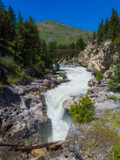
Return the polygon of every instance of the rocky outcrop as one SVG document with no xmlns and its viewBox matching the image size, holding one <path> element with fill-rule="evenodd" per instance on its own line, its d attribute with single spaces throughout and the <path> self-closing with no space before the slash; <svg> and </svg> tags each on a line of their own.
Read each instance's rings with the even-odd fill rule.
<svg viewBox="0 0 120 160">
<path fill-rule="evenodd" d="M 39 137 L 39 142 L 46 142 L 50 138 L 51 126 L 51 122 L 47 115 L 46 110 L 46 103 L 44 97 L 42 93 L 50 89 L 63 82 L 65 82 L 65 80 L 57 80 L 54 78 L 49 78 L 47 79 L 43 79 L 41 80 L 35 79 L 27 84 L 25 85 L 13 85 L 4 87 L 0 87 L 0 128 L 1 132 L 0 137 L 0 141 L 5 142 L 10 142 L 20 143 L 24 142 L 24 138 L 25 139 L 32 135 L 39 131 L 40 136 Z M 43 130 L 46 130 L 46 132 L 44 133 L 43 134 Z M 47 127 L 50 130 L 48 131 L 47 131 Z M 46 133 L 46 136 L 42 135 Z M 45 139 L 43 137 L 46 137 L 46 141 Z"/>
<path fill-rule="evenodd" d="M 107 45 L 103 46 L 105 45 L 100 45 L 98 46 L 95 41 L 94 43 L 90 42 L 87 46 L 84 51 L 80 52 L 79 56 L 78 57 L 79 62 L 82 66 L 87 67 L 88 70 L 94 72 L 92 73 L 97 73 L 95 72 L 99 71 L 105 74 L 106 79 L 107 78 L 112 74 L 113 68 L 111 66 L 112 63 L 116 61 L 118 57 L 117 58 L 117 53 L 114 47 L 108 47 Z"/>
<path fill-rule="evenodd" d="M 70 97 L 70 98 L 64 101 L 63 105 L 62 105 L 65 110 L 69 110 L 71 105 L 74 105 L 76 101 L 78 104 L 78 102 L 80 98 L 76 97 L 77 98 Z"/>
</svg>

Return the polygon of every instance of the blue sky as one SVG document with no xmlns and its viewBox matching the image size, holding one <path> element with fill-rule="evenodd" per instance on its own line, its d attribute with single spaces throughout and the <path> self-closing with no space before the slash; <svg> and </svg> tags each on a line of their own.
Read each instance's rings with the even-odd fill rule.
<svg viewBox="0 0 120 160">
<path fill-rule="evenodd" d="M 19 10 L 21 12 L 25 20 L 30 16 L 34 17 L 35 22 L 38 22 L 52 20 L 68 25 L 82 29 L 90 31 L 96 30 L 97 31 L 98 26 L 102 18 L 105 20 L 107 16 L 109 18 L 111 15 L 112 8 L 115 8 L 118 12 L 119 16 L 120 14 L 120 0 L 2 0 L 7 10 L 9 5 L 11 5 L 17 15 Z"/>
</svg>

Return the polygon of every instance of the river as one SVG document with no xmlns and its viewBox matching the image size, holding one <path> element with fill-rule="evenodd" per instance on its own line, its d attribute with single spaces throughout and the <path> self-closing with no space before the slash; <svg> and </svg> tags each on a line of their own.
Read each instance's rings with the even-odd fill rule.
<svg viewBox="0 0 120 160">
<path fill-rule="evenodd" d="M 67 99 L 71 97 L 78 97 L 82 96 L 86 94 L 89 87 L 88 85 L 88 81 L 90 80 L 92 76 L 91 73 L 86 70 L 87 69 L 80 66 L 61 65 L 60 68 L 60 72 L 66 72 L 67 74 L 67 79 L 71 81 L 64 83 L 55 88 L 50 90 L 45 93 L 45 97 L 47 106 L 47 114 L 50 119 L 51 119 L 52 125 L 52 141 L 64 140 L 66 138 L 68 130 L 71 124 L 72 120 L 72 119 L 71 115 L 67 112 L 66 112 L 62 106 L 63 102 Z"/>
</svg>

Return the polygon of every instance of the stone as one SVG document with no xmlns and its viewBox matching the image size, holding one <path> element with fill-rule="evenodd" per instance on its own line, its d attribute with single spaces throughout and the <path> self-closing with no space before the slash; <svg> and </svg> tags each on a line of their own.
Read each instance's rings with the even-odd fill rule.
<svg viewBox="0 0 120 160">
<path fill-rule="evenodd" d="M 2 141 L 7 141 L 5 142 L 11 143 L 13 142 L 18 143 L 33 135 L 37 132 L 39 132 L 40 136 L 39 141 L 44 142 L 46 143 L 52 132 L 51 122 L 47 115 L 45 98 L 42 94 L 45 90 L 50 89 L 52 84 L 55 86 L 61 83 L 66 82 L 66 80 L 57 80 L 53 77 L 49 78 L 41 79 L 34 79 L 30 82 L 26 83 L 23 86 L 21 83 L 16 85 L 8 85 L 5 87 L 0 87 L 0 126 L 1 132 L 3 135 Z M 43 138 L 43 132 L 38 131 L 41 129 L 45 131 L 45 133 L 46 139 Z M 48 132 L 49 129 L 49 134 Z"/>
<path fill-rule="evenodd" d="M 92 78 L 88 83 L 89 86 L 91 87 L 96 85 L 97 83 L 97 82 L 96 78 Z"/>
<path fill-rule="evenodd" d="M 43 149 L 33 149 L 31 152 L 32 155 L 35 156 L 43 156 L 46 152 L 46 148 L 41 148 Z"/>
<path fill-rule="evenodd" d="M 106 160 L 105 155 L 103 154 L 99 154 L 97 158 L 97 160 Z"/>
</svg>

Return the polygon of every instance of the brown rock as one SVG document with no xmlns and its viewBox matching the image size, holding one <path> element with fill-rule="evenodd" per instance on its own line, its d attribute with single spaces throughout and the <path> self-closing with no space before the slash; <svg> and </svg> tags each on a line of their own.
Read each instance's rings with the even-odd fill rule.
<svg viewBox="0 0 120 160">
<path fill-rule="evenodd" d="M 46 151 L 46 148 L 41 148 L 43 149 L 33 149 L 31 152 L 32 155 L 35 156 L 41 156 L 45 155 Z"/>
</svg>

